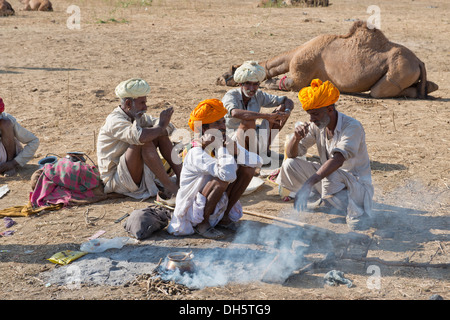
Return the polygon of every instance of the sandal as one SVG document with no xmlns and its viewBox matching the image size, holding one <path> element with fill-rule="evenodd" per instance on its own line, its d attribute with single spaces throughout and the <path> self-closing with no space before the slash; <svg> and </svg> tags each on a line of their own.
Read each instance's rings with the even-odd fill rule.
<svg viewBox="0 0 450 320">
<path fill-rule="evenodd" d="M 237 231 L 239 227 L 240 226 L 236 223 L 234 222 L 230 222 L 226 224 L 224 224 L 218 223 L 217 226 L 219 227 L 233 231 Z"/>
<path fill-rule="evenodd" d="M 175 207 L 176 203 L 176 195 L 173 195 L 169 198 L 166 196 L 160 191 L 159 191 L 156 198 L 156 202 L 160 203 L 161 204 L 172 207 Z"/>
<path fill-rule="evenodd" d="M 202 232 L 199 231 L 197 227 L 195 227 L 193 228 L 196 233 L 208 239 L 219 239 L 225 236 L 224 235 L 221 231 L 220 231 L 216 229 L 213 227 L 211 227 L 206 230 Z"/>
</svg>

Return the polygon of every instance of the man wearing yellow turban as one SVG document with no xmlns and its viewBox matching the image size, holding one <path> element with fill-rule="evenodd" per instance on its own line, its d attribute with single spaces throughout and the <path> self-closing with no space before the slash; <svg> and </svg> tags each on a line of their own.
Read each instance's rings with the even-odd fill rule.
<svg viewBox="0 0 450 320">
<path fill-rule="evenodd" d="M 258 155 L 249 152 L 227 137 L 225 120 L 224 116 L 227 112 L 220 100 L 214 99 L 210 99 L 200 102 L 190 115 L 188 125 L 197 135 L 184 159 L 180 182 L 180 188 L 176 198 L 176 206 L 168 228 L 168 232 L 175 235 L 186 235 L 197 233 L 206 238 L 216 239 L 222 237 L 223 233 L 214 227 L 221 227 L 236 230 L 238 220 L 242 217 L 243 213 L 239 200 L 252 179 L 256 168 L 262 166 L 262 160 Z"/>
<path fill-rule="evenodd" d="M 235 137 L 238 142 L 248 150 L 255 152 L 264 157 L 269 163 L 271 155 L 270 146 L 276 135 L 283 127 L 287 121 L 294 106 L 293 101 L 285 96 L 277 96 L 259 90 L 259 85 L 265 78 L 265 69 L 255 61 L 246 61 L 234 72 L 234 79 L 241 87 L 232 89 L 227 92 L 222 99 L 223 104 L 228 111 L 226 116 L 227 128 L 235 131 Z M 272 113 L 265 113 L 261 112 L 261 108 L 275 108 Z M 256 121 L 262 119 L 261 125 L 257 126 Z"/>
<path fill-rule="evenodd" d="M 172 159 L 172 153 L 173 145 L 169 138 L 169 134 L 173 131 L 174 127 L 169 123 L 174 112 L 172 107 L 162 111 L 158 119 L 147 114 L 147 96 L 151 88 L 145 80 L 133 78 L 122 82 L 116 87 L 115 92 L 120 99 L 120 105 L 109 114 L 99 132 L 97 147 L 98 164 L 101 177 L 105 185 L 105 193 L 116 192 L 138 199 L 143 199 L 157 195 L 160 201 L 165 201 L 174 204 L 177 191 L 179 187 L 177 182 L 169 176 L 160 156 L 158 150 L 166 163 L 170 166 L 178 179 L 181 171 L 181 164 L 176 163 L 176 159 Z M 157 184 L 164 186 L 163 192 L 159 192 Z"/>
<path fill-rule="evenodd" d="M 370 162 L 365 141 L 365 132 L 360 122 L 336 110 L 335 105 L 339 98 L 339 90 L 329 81 L 323 82 L 318 79 L 314 79 L 309 87 L 301 89 L 298 96 L 304 110 L 309 114 L 310 122 L 296 127 L 293 136 L 289 141 L 286 147 L 287 158 L 283 163 L 277 181 L 281 187 L 286 188 L 295 198 L 294 206 L 298 210 L 324 206 L 332 209 L 346 212 L 347 223 L 350 228 L 357 230 L 366 229 L 369 225 L 374 191 L 371 176 Z M 305 155 L 308 149 L 316 144 L 321 163 L 310 162 L 300 157 Z M 308 198 L 313 194 L 320 198 L 313 204 L 308 204 Z"/>
</svg>

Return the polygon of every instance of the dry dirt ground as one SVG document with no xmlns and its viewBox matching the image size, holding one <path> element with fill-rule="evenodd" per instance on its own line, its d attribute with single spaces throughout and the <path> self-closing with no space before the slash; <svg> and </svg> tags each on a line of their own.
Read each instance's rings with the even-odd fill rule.
<svg viewBox="0 0 450 320">
<path fill-rule="evenodd" d="M 369 238 L 370 242 L 348 244 L 345 239 L 348 231 L 343 217 L 324 212 L 293 215 L 289 217 L 333 232 L 328 238 L 311 236 L 308 249 L 303 253 L 305 260 L 297 269 L 329 252 L 340 255 L 347 246 L 349 253 L 358 255 L 367 250 L 367 257 L 375 257 L 387 261 L 437 264 L 450 262 L 449 196 L 450 192 L 449 160 L 450 113 L 449 24 L 450 4 L 447 0 L 351 1 L 335 1 L 327 8 L 259 8 L 257 1 L 169 0 L 133 1 L 103 0 L 53 0 L 54 12 L 23 12 L 17 0 L 9 0 L 16 10 L 16 16 L 0 18 L 0 96 L 4 99 L 7 111 L 40 137 L 41 144 L 34 159 L 22 169 L 16 177 L 0 177 L 0 185 L 8 184 L 10 192 L 0 200 L 0 209 L 26 204 L 30 187 L 29 181 L 39 159 L 50 153 L 64 156 L 66 151 L 83 151 L 96 161 L 94 139 L 107 114 L 118 104 L 113 90 L 120 81 L 133 77 L 142 77 L 150 83 L 152 90 L 148 98 L 149 113 L 156 116 L 168 105 L 176 109 L 172 121 L 179 128 L 187 128 L 187 116 L 199 101 L 208 98 L 221 98 L 228 88 L 217 86 L 214 80 L 233 64 L 252 59 L 261 61 L 298 45 L 320 34 L 346 34 L 355 19 L 368 19 L 367 7 L 374 4 L 380 7 L 381 29 L 390 40 L 408 46 L 426 65 L 429 79 L 441 86 L 428 100 L 400 99 L 373 99 L 364 94 L 340 96 L 338 110 L 358 119 L 365 127 L 375 189 L 374 206 L 376 222 L 371 229 L 361 233 Z M 122 198 L 79 207 L 68 208 L 34 217 L 15 218 L 14 235 L 0 238 L 0 299 L 75 299 L 147 299 L 146 291 L 139 285 L 108 286 L 85 283 L 75 289 L 62 285 L 47 285 L 41 274 L 59 267 L 46 260 L 55 253 L 67 249 L 78 250 L 81 243 L 99 230 L 106 230 L 105 237 L 125 236 L 123 226 L 113 221 L 134 209 L 147 207 L 153 200 L 142 202 Z M 244 283 L 237 282 L 195 290 L 181 296 L 153 295 L 153 299 L 315 299 L 428 299 L 435 294 L 450 299 L 449 269 L 396 266 L 372 262 L 366 263 L 352 259 L 338 259 L 333 267 L 316 268 L 303 273 L 295 272 L 283 283 L 256 281 Z M 245 210 L 281 217 L 293 204 L 280 201 L 276 186 L 266 183 L 254 193 L 241 199 Z M 205 246 L 227 248 L 233 241 L 234 235 L 230 233 L 222 241 L 208 241 L 195 236 L 175 238 L 162 231 L 138 245 L 163 244 L 174 249 L 187 249 Z M 353 287 L 324 285 L 323 276 L 332 269 L 341 270 L 353 283 Z M 257 230 L 275 222 L 244 214 L 243 223 Z M 307 120 L 306 114 L 299 107 L 296 92 L 289 92 L 297 107 L 286 128 L 292 128 L 294 122 Z M 80 30 L 67 23 L 78 11 L 68 10 L 70 5 L 78 6 L 81 17 Z M 277 223 L 279 233 L 302 234 L 302 228 Z M 90 216 L 102 218 L 91 224 L 85 222 L 84 214 L 88 208 Z M 0 231 L 6 230 L 2 222 Z"/>
</svg>

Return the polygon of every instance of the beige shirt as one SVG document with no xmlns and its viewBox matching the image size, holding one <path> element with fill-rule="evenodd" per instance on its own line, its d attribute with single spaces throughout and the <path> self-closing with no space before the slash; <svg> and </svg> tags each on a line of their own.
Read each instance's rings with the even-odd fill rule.
<svg viewBox="0 0 450 320">
<path fill-rule="evenodd" d="M 9 119 L 13 124 L 14 135 L 17 141 L 24 145 L 22 151 L 18 152 L 14 160 L 21 166 L 23 166 L 30 161 L 33 157 L 38 148 L 40 143 L 38 138 L 31 132 L 21 126 L 13 116 L 4 112 L 0 114 L 0 119 Z M 1 129 L 0 131 L 0 143 L 1 141 Z"/>
<path fill-rule="evenodd" d="M 308 148 L 316 144 L 319 153 L 320 161 L 323 165 L 335 152 L 339 152 L 344 156 L 345 160 L 340 169 L 353 174 L 361 183 L 372 184 L 370 163 L 365 140 L 365 132 L 360 122 L 342 113 L 338 112 L 338 118 L 336 127 L 334 131 L 334 136 L 328 141 L 325 129 L 321 130 L 312 122 L 309 127 L 309 132 L 306 137 L 301 140 L 299 144 L 299 156 L 305 155 Z"/>
<path fill-rule="evenodd" d="M 130 145 L 144 145 L 139 140 L 142 132 L 142 128 L 148 127 L 152 127 L 157 123 L 159 119 L 146 114 L 134 121 L 118 106 L 108 115 L 103 126 L 100 128 L 97 144 L 97 151 L 98 165 L 102 180 L 106 184 L 116 171 L 121 157 L 126 151 Z"/>
</svg>

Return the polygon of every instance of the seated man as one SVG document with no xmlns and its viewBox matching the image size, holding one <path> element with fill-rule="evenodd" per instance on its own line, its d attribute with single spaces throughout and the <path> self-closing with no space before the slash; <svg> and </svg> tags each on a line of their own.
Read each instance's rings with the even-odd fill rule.
<svg viewBox="0 0 450 320">
<path fill-rule="evenodd" d="M 303 108 L 310 115 L 310 123 L 296 127 L 293 136 L 287 145 L 286 150 L 287 159 L 283 162 L 277 181 L 284 188 L 296 193 L 294 206 L 298 210 L 303 210 L 307 208 L 307 201 L 312 190 L 317 192 L 322 196 L 316 204 L 324 201 L 334 207 L 347 213 L 347 224 L 352 229 L 364 229 L 368 227 L 368 219 L 372 206 L 372 200 L 374 192 L 372 184 L 370 162 L 365 141 L 365 132 L 360 122 L 335 110 L 335 102 L 338 100 L 340 93 L 329 80 L 324 83 L 318 79 L 314 79 L 309 87 L 303 88 L 299 93 L 299 98 Z M 314 143 L 317 147 L 321 164 L 304 160 L 300 158 Z"/>
<path fill-rule="evenodd" d="M 5 108 L 4 101 L 0 98 L 0 174 L 7 176 L 12 176 L 16 174 L 16 169 L 19 167 L 23 167 L 26 163 L 32 159 L 39 146 L 39 140 L 33 133 L 22 127 L 12 115 L 4 112 Z"/>
<path fill-rule="evenodd" d="M 184 159 L 180 182 L 180 189 L 177 195 L 175 210 L 168 228 L 168 232 L 175 235 L 189 235 L 195 232 L 207 238 L 216 239 L 223 236 L 222 232 L 213 227 L 220 226 L 233 230 L 237 228 L 236 222 L 242 217 L 243 213 L 239 200 L 249 184 L 257 167 L 262 165 L 262 160 L 258 155 L 249 152 L 230 139 L 226 138 L 226 128 L 224 116 L 227 112 L 221 101 L 215 99 L 203 100 L 192 112 L 189 121 L 190 128 L 197 134 L 192 143 L 192 147 L 187 153 Z"/>
<path fill-rule="evenodd" d="M 260 155 L 271 157 L 271 152 L 270 148 L 271 144 L 279 130 L 281 130 L 288 119 L 294 106 L 293 101 L 285 96 L 277 96 L 258 90 L 261 81 L 265 80 L 265 69 L 254 61 L 246 61 L 234 72 L 234 80 L 241 85 L 239 88 L 232 89 L 226 93 L 222 99 L 223 104 L 228 111 L 226 117 L 226 122 L 227 128 L 236 131 L 236 138 L 239 143 L 247 149 Z M 261 107 L 266 108 L 277 108 L 271 113 L 261 113 Z M 262 119 L 261 125 L 257 126 L 255 120 Z"/>
<path fill-rule="evenodd" d="M 171 167 L 178 178 L 180 174 L 182 165 L 176 161 L 171 156 L 173 145 L 169 138 L 170 120 L 173 113 L 173 108 L 169 108 L 161 112 L 158 120 L 146 114 L 147 108 L 146 101 L 150 88 L 146 81 L 139 79 L 131 79 L 122 82 L 116 87 L 115 92 L 120 99 L 120 105 L 109 114 L 99 132 L 97 149 L 98 163 L 101 178 L 105 185 L 105 193 L 117 192 L 140 200 L 157 195 L 163 199 L 174 201 L 179 187 L 177 182 L 169 177 L 158 151 Z M 159 192 L 158 185 L 163 191 Z"/>
</svg>

